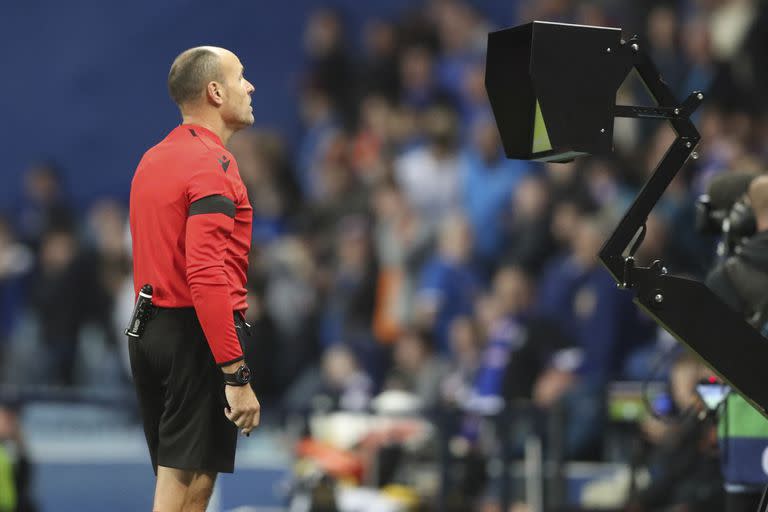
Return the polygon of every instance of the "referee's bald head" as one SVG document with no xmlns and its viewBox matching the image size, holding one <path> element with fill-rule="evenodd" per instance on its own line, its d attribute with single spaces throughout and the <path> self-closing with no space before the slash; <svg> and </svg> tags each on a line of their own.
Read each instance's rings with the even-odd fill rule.
<svg viewBox="0 0 768 512">
<path fill-rule="evenodd" d="M 202 46 L 186 50 L 176 57 L 170 69 L 168 77 L 168 87 L 171 98 L 180 107 L 201 98 L 208 84 L 212 81 L 223 81 L 223 76 L 221 62 L 221 55 L 225 50 L 216 47 Z"/>
</svg>

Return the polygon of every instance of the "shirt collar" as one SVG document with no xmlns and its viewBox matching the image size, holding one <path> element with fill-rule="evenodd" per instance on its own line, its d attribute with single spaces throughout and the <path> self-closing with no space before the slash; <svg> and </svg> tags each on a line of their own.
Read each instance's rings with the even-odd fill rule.
<svg viewBox="0 0 768 512">
<path fill-rule="evenodd" d="M 225 147 L 220 137 L 209 129 L 197 124 L 193 124 L 183 124 L 179 125 L 179 128 L 184 128 L 193 131 L 194 135 L 203 137 L 212 141 L 220 146 L 224 148 Z"/>
</svg>

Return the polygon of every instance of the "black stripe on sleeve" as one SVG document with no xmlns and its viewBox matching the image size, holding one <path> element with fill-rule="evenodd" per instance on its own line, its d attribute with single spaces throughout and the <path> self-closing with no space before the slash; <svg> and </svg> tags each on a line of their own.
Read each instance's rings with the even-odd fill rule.
<svg viewBox="0 0 768 512">
<path fill-rule="evenodd" d="M 234 219 L 236 208 L 234 202 L 230 199 L 222 195 L 211 195 L 198 200 L 191 203 L 188 214 L 189 216 L 201 214 L 218 213 L 222 213 Z"/>
</svg>

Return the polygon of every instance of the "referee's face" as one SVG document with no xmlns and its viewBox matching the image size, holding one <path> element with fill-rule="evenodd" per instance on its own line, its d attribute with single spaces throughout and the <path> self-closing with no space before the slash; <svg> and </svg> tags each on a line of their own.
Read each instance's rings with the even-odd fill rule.
<svg viewBox="0 0 768 512">
<path fill-rule="evenodd" d="M 227 51 L 221 57 L 222 71 L 224 75 L 224 84 L 225 96 L 221 111 L 222 117 L 227 124 L 238 129 L 254 124 L 254 118 L 251 103 L 251 95 L 254 90 L 253 85 L 245 79 L 243 66 L 236 55 Z"/>
</svg>

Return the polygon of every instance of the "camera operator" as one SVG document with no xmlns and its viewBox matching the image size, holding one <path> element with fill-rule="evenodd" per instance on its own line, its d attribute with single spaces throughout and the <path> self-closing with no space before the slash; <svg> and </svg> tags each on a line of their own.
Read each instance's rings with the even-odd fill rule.
<svg viewBox="0 0 768 512">
<path fill-rule="evenodd" d="M 744 235 L 748 235 L 754 225 L 755 233 L 740 244 L 734 246 L 731 254 L 720 265 L 716 266 L 707 278 L 707 285 L 723 300 L 734 309 L 742 313 L 754 327 L 761 330 L 767 318 L 764 310 L 768 309 L 768 175 L 762 175 L 752 179 L 745 197 L 734 204 L 729 218 L 738 217 Z"/>
<path fill-rule="evenodd" d="M 750 180 L 746 195 L 734 204 L 724 223 L 727 252 L 725 258 L 711 272 L 705 282 L 722 300 L 735 310 L 742 313 L 751 325 L 765 334 L 768 321 L 768 175 L 759 175 Z M 720 417 L 721 465 L 726 486 L 726 511 L 755 511 L 759 505 L 762 489 L 768 482 L 768 422 L 741 397 L 732 392 L 721 411 Z M 749 236 L 731 245 L 727 242 L 737 240 L 731 235 L 731 227 L 741 236 Z M 738 226 L 729 226 L 733 220 Z"/>
</svg>

